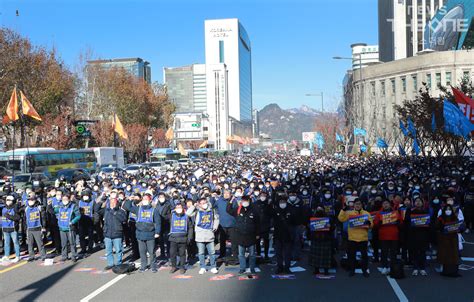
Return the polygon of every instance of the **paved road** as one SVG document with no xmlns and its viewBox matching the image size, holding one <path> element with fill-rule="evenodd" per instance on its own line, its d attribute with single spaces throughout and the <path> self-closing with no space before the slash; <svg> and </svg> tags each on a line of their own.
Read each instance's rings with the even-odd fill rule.
<svg viewBox="0 0 474 302">
<path fill-rule="evenodd" d="M 236 276 L 226 280 L 211 281 L 212 274 L 198 275 L 198 266 L 190 268 L 186 274 L 190 279 L 173 279 L 178 273 L 171 275 L 165 266 L 156 275 L 148 271 L 142 274 L 136 273 L 129 275 L 116 275 L 111 272 L 103 274 L 101 270 L 105 265 L 104 254 L 102 250 L 74 264 L 69 262 L 47 267 L 34 263 L 21 262 L 14 265 L 0 267 L 0 301 L 131 301 L 135 300 L 146 301 L 310 301 L 442 301 L 474 301 L 474 269 L 467 271 L 461 271 L 463 278 L 450 278 L 442 277 L 434 271 L 435 263 L 430 263 L 429 277 L 412 277 L 407 270 L 407 278 L 395 281 L 380 274 L 374 264 L 370 264 L 371 276 L 367 279 L 359 275 L 349 278 L 346 272 L 339 268 L 333 280 L 321 280 L 311 275 L 312 271 L 304 261 L 299 265 L 307 271 L 295 273 L 295 280 L 280 280 L 272 279 L 273 265 L 263 265 L 257 279 L 241 280 Z M 236 267 L 220 266 L 219 276 L 235 274 Z M 464 257 L 474 257 L 474 244 L 465 244 Z M 474 243 L 474 234 L 465 235 L 466 241 Z M 81 272 L 75 270 L 91 268 L 95 271 Z M 474 261 L 463 261 L 463 264 L 474 266 Z"/>
</svg>

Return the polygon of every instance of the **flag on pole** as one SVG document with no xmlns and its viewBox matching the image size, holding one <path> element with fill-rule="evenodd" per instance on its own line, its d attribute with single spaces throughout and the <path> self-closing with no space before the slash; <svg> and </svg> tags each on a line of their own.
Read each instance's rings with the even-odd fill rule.
<svg viewBox="0 0 474 302">
<path fill-rule="evenodd" d="M 365 129 L 359 128 L 354 128 L 354 135 L 356 136 L 360 135 L 361 136 L 365 136 L 367 135 L 367 131 Z"/>
<path fill-rule="evenodd" d="M 402 156 L 406 156 L 406 152 L 402 146 L 401 145 L 400 143 L 399 145 L 399 154 Z"/>
<path fill-rule="evenodd" d="M 323 135 L 321 133 L 317 132 L 315 138 L 315 142 L 318 147 L 320 150 L 323 149 L 325 142 Z"/>
<path fill-rule="evenodd" d="M 432 119 L 431 124 L 432 132 L 436 132 L 436 124 L 435 115 L 433 111 L 432 115 Z"/>
<path fill-rule="evenodd" d="M 173 128 L 169 128 L 165 134 L 165 138 L 169 141 L 172 141 L 174 137 L 174 133 Z"/>
<path fill-rule="evenodd" d="M 456 102 L 459 107 L 464 113 L 471 123 L 474 123 L 474 100 L 470 98 L 461 91 L 458 89 L 452 87 L 452 89 L 455 99 Z"/>
<path fill-rule="evenodd" d="M 474 124 L 471 124 L 470 122 L 462 112 L 460 108 L 446 99 L 445 98 L 444 105 L 444 109 L 445 131 L 452 134 L 466 138 L 468 138 L 471 131 L 474 131 Z"/>
<path fill-rule="evenodd" d="M 199 145 L 199 149 L 204 148 L 206 148 L 208 143 L 208 142 L 209 141 L 205 140 Z"/>
<path fill-rule="evenodd" d="M 35 109 L 31 103 L 26 97 L 22 91 L 20 89 L 20 95 L 22 106 L 22 110 L 23 114 L 29 116 L 34 119 L 40 121 L 42 121 L 42 119 Z"/>
<path fill-rule="evenodd" d="M 388 148 L 388 144 L 386 143 L 384 139 L 380 138 L 378 138 L 377 141 L 377 147 L 385 149 Z"/>
<path fill-rule="evenodd" d="M 18 110 L 18 102 L 16 90 L 16 87 L 15 87 L 12 93 L 11 97 L 7 106 L 6 113 L 9 119 L 9 121 L 15 121 L 19 119 Z"/>
<path fill-rule="evenodd" d="M 187 152 L 186 151 L 180 142 L 179 144 L 178 142 L 178 149 L 181 155 L 183 156 L 187 156 Z"/>
<path fill-rule="evenodd" d="M 411 118 L 409 117 L 407 121 L 407 124 L 408 130 L 412 135 L 413 138 L 416 138 L 416 131 L 415 127 Z"/>
<path fill-rule="evenodd" d="M 413 150 L 414 150 L 416 155 L 419 155 L 420 151 L 420 150 L 416 137 L 413 142 Z"/>
<path fill-rule="evenodd" d="M 399 124 L 400 128 L 404 136 L 408 136 L 408 131 L 405 126 L 403 122 L 402 121 L 401 119 L 399 122 Z"/>
<path fill-rule="evenodd" d="M 118 135 L 124 139 L 128 139 L 128 136 L 124 129 L 124 128 L 121 122 L 116 114 L 114 114 L 114 118 L 113 125 L 114 130 Z"/>
</svg>

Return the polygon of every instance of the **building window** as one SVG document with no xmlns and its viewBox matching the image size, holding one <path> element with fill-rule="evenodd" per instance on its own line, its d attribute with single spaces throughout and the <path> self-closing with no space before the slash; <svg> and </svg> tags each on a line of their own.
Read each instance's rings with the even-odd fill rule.
<svg viewBox="0 0 474 302">
<path fill-rule="evenodd" d="M 417 75 L 412 75 L 413 85 L 413 90 L 416 92 L 418 89 L 417 79 Z"/>
<path fill-rule="evenodd" d="M 392 94 L 395 94 L 396 92 L 396 86 L 395 79 L 391 79 L 391 88 Z"/>
<path fill-rule="evenodd" d="M 441 85 L 441 73 L 436 73 L 436 87 L 440 87 Z"/>
<path fill-rule="evenodd" d="M 219 61 L 220 63 L 224 63 L 224 41 L 219 41 Z"/>
<path fill-rule="evenodd" d="M 406 77 L 402 77 L 401 79 L 402 85 L 402 92 L 405 93 L 406 93 Z"/>
<path fill-rule="evenodd" d="M 427 84 L 427 86 L 430 90 L 432 87 L 432 78 L 430 73 L 429 72 L 426 76 Z"/>
<path fill-rule="evenodd" d="M 375 96 L 375 82 L 371 82 L 371 95 L 374 96 Z"/>
<path fill-rule="evenodd" d="M 446 72 L 446 84 L 447 86 L 451 85 L 452 79 L 452 73 L 450 72 Z"/>
<path fill-rule="evenodd" d="M 385 96 L 385 92 L 386 94 L 385 89 L 385 81 L 381 81 L 381 95 L 384 96 Z"/>
<path fill-rule="evenodd" d="M 470 79 L 470 72 L 468 71 L 463 71 L 463 79 L 468 80 Z"/>
</svg>

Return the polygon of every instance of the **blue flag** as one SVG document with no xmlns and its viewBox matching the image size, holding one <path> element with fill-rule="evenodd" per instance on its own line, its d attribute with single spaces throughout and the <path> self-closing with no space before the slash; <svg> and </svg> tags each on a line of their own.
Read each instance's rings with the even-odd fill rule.
<svg viewBox="0 0 474 302">
<path fill-rule="evenodd" d="M 404 135 L 405 136 L 409 135 L 408 134 L 408 132 L 405 126 L 402 121 L 401 119 L 399 122 L 400 128 L 402 132 Z"/>
<path fill-rule="evenodd" d="M 413 142 L 413 150 L 414 150 L 416 155 L 419 155 L 420 151 L 420 150 L 416 137 Z"/>
<path fill-rule="evenodd" d="M 399 145 L 399 154 L 402 156 L 406 156 L 406 153 L 404 149 L 401 145 L 400 143 Z"/>
<path fill-rule="evenodd" d="M 336 141 L 344 142 L 344 140 L 343 136 L 337 133 L 336 134 Z"/>
<path fill-rule="evenodd" d="M 377 141 L 377 147 L 386 149 L 387 147 L 388 149 L 388 144 L 386 143 L 384 139 L 380 138 L 378 138 Z"/>
<path fill-rule="evenodd" d="M 462 112 L 458 106 L 452 103 L 445 99 L 444 104 L 444 116 L 445 124 L 444 128 L 446 132 L 451 133 L 458 136 L 461 136 L 467 139 L 472 131 L 474 131 L 474 126 Z"/>
<path fill-rule="evenodd" d="M 433 111 L 432 115 L 432 119 L 431 124 L 432 132 L 436 132 L 436 124 L 435 115 Z"/>
<path fill-rule="evenodd" d="M 408 131 L 411 133 L 413 138 L 416 138 L 416 131 L 415 127 L 411 118 L 408 118 L 407 123 Z"/>
<path fill-rule="evenodd" d="M 361 136 L 365 136 L 367 135 L 367 131 L 365 129 L 359 128 L 354 128 L 354 135 L 356 136 L 360 135 Z"/>
<path fill-rule="evenodd" d="M 318 147 L 320 150 L 323 149 L 325 142 L 323 135 L 321 133 L 317 132 L 315 136 L 315 142 Z"/>
</svg>

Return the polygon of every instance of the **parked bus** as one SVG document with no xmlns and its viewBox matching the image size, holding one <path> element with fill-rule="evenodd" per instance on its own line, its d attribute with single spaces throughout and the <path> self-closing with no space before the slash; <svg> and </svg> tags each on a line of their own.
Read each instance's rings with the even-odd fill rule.
<svg viewBox="0 0 474 302">
<path fill-rule="evenodd" d="M 97 161 L 93 149 L 61 150 L 56 150 L 53 148 L 22 148 L 4 152 L 0 152 L 0 166 L 12 171 L 16 174 L 21 173 L 42 173 L 49 177 L 55 177 L 58 170 L 73 168 L 81 168 L 86 169 L 91 173 L 96 170 Z"/>
<path fill-rule="evenodd" d="M 152 162 L 170 160 L 178 160 L 183 157 L 179 151 L 176 151 L 170 148 L 157 148 L 152 150 L 152 153 L 150 157 L 150 161 Z"/>
</svg>

